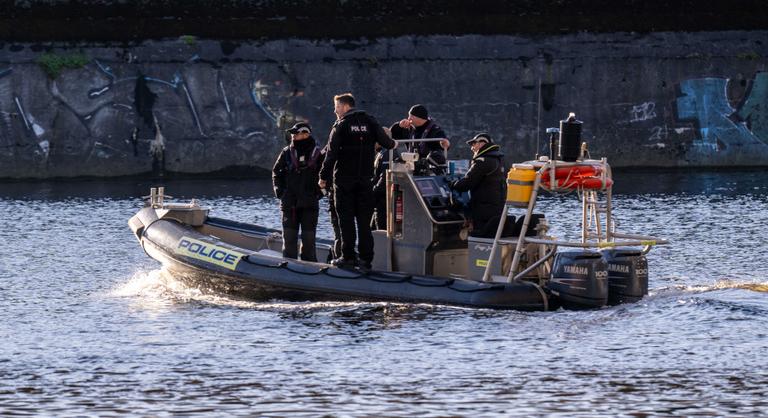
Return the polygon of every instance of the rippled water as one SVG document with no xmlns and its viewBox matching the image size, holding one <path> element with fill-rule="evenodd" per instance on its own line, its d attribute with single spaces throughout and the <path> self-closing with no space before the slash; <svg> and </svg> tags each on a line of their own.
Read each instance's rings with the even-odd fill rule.
<svg viewBox="0 0 768 418">
<path fill-rule="evenodd" d="M 615 210 L 622 230 L 667 236 L 674 244 L 649 253 L 651 294 L 640 303 L 584 312 L 501 312 L 437 306 L 378 303 L 256 303 L 203 294 L 178 282 L 142 252 L 126 225 L 150 182 L 0 183 L 0 238 L 4 244 L 0 267 L 0 416 L 185 416 L 189 415 L 338 416 L 754 416 L 768 414 L 768 261 L 765 235 L 768 225 L 768 176 L 761 171 L 735 172 L 632 172 L 616 174 Z M 194 181 L 166 182 L 169 194 L 185 198 L 198 197 L 215 208 L 213 215 L 277 226 L 276 205 L 266 181 Z M 580 207 L 573 196 L 545 199 L 542 205 L 558 236 L 572 236 L 577 231 L 564 225 L 580 218 Z"/>
</svg>

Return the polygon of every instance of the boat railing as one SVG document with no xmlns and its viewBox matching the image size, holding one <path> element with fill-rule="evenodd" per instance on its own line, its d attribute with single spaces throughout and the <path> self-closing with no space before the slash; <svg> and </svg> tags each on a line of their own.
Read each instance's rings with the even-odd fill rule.
<svg viewBox="0 0 768 418">
<path fill-rule="evenodd" d="M 198 200 L 193 198 L 188 202 L 167 202 L 174 197 L 165 194 L 165 187 L 160 187 L 154 187 L 150 188 L 150 195 L 140 197 L 146 202 L 146 205 L 155 209 L 203 209 L 200 205 Z"/>
<path fill-rule="evenodd" d="M 398 146 L 402 144 L 408 144 L 424 142 L 441 142 L 441 143 L 450 141 L 446 138 L 423 138 L 419 139 L 396 139 Z M 390 168 L 394 158 L 394 148 L 389 150 L 389 158 Z M 445 147 L 443 147 L 443 154 L 447 165 L 448 157 L 448 149 Z"/>
<path fill-rule="evenodd" d="M 515 250 L 506 282 L 518 281 L 555 254 L 554 248 L 561 247 L 593 248 L 600 249 L 622 247 L 642 247 L 644 255 L 655 245 L 669 244 L 668 240 L 651 236 L 616 232 L 612 216 L 612 188 L 611 171 L 606 158 L 599 160 L 585 160 L 573 162 L 544 159 L 527 163 L 536 172 L 520 234 L 516 240 L 503 240 L 501 236 L 507 216 L 508 209 L 514 205 L 506 202 L 499 222 L 487 266 L 483 276 L 483 281 L 492 281 L 491 270 L 499 244 L 515 244 Z M 567 192 L 580 191 L 582 196 L 582 238 L 579 242 L 530 237 L 526 236 L 538 195 L 539 190 L 562 193 Z M 599 181 L 593 189 L 586 189 L 581 185 L 561 185 L 555 177 L 556 169 L 600 164 Z M 527 244 L 536 244 L 553 246 L 553 250 L 520 273 L 515 274 L 520 264 L 521 258 Z M 549 186 L 545 187 L 542 179 L 545 174 L 549 175 Z M 605 202 L 600 202 L 597 192 L 605 193 Z M 600 217 L 604 218 L 605 225 L 604 229 Z M 595 233 L 590 233 L 590 227 L 595 228 Z"/>
</svg>

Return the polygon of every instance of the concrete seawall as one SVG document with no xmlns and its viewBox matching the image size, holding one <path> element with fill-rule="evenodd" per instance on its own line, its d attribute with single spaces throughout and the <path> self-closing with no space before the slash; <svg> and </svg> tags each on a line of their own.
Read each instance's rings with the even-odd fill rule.
<svg viewBox="0 0 768 418">
<path fill-rule="evenodd" d="M 546 150 L 545 128 L 554 126 L 572 110 L 584 124 L 584 135 L 593 156 L 607 156 L 613 166 L 768 166 L 768 31 L 684 32 L 547 35 L 464 35 L 408 36 L 353 40 L 314 40 L 290 39 L 257 41 L 208 40 L 191 37 L 135 43 L 0 43 L 0 178 L 36 178 L 174 173 L 207 173 L 226 170 L 257 174 L 269 169 L 277 152 L 284 144 L 283 129 L 297 120 L 309 120 L 323 142 L 333 121 L 331 95 L 349 90 L 357 96 L 361 106 L 387 125 L 404 116 L 410 104 L 423 103 L 453 140 L 453 157 L 468 155 L 464 140 L 479 131 L 489 131 L 503 146 L 509 161 L 524 160 Z M 51 74 L 51 65 L 63 62 L 65 67 Z"/>
</svg>

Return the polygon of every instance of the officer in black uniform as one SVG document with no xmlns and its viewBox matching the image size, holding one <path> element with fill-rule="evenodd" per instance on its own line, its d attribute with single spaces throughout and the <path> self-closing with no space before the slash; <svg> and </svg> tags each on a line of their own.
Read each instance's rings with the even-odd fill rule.
<svg viewBox="0 0 768 418">
<path fill-rule="evenodd" d="M 319 205 L 318 201 L 322 196 L 318 183 L 319 173 L 324 156 L 311 134 L 311 125 L 301 121 L 288 130 L 291 136 L 291 143 L 281 151 L 273 167 L 273 185 L 275 196 L 279 198 L 281 203 L 283 234 L 283 256 L 287 258 L 297 258 L 299 229 L 301 233 L 301 259 L 307 261 L 317 261 L 315 245 L 316 230 L 318 221 Z"/>
<path fill-rule="evenodd" d="M 491 219 L 499 219 L 505 204 L 506 181 L 504 173 L 503 155 L 498 145 L 494 144 L 489 134 L 485 133 L 479 133 L 467 142 L 473 151 L 473 155 L 469 170 L 464 177 L 451 183 L 453 189 L 460 192 L 470 191 L 471 195 L 469 205 L 473 227 L 473 235 L 478 236 L 483 235 L 483 231 L 489 230 L 492 225 L 487 225 Z"/>
<path fill-rule="evenodd" d="M 447 136 L 442 128 L 435 123 L 428 115 L 428 111 L 424 105 L 416 104 L 411 107 L 407 117 L 392 125 L 390 129 L 394 139 L 447 138 Z M 446 163 L 443 150 L 449 148 L 449 144 L 447 140 L 439 142 L 436 141 L 412 143 L 408 145 L 408 152 L 418 152 L 420 160 L 432 159 L 434 164 L 442 165 Z"/>
<path fill-rule="evenodd" d="M 325 185 L 326 195 L 328 199 L 328 210 L 334 235 L 333 245 L 329 254 L 329 259 L 325 262 L 329 262 L 336 258 L 341 257 L 341 232 L 338 215 L 335 207 L 334 198 L 335 195 L 333 187 L 333 173 L 329 171 L 326 173 L 326 177 L 320 179 L 325 181 Z M 323 155 L 327 154 L 328 147 L 328 143 L 323 150 Z"/>
<path fill-rule="evenodd" d="M 333 172 L 334 201 L 339 220 L 341 234 L 342 256 L 333 261 L 333 264 L 344 267 L 353 267 L 358 265 L 355 251 L 356 241 L 362 267 L 370 268 L 373 258 L 373 239 L 370 227 L 370 222 L 374 207 L 374 200 L 372 187 L 373 165 L 375 154 L 374 144 L 378 142 L 382 147 L 389 149 L 396 147 L 396 142 L 389 137 L 376 119 L 361 110 L 355 109 L 355 99 L 350 93 L 334 96 L 334 109 L 337 119 L 330 132 L 327 153 L 322 166 L 319 185 L 325 189 L 327 177 Z"/>
</svg>

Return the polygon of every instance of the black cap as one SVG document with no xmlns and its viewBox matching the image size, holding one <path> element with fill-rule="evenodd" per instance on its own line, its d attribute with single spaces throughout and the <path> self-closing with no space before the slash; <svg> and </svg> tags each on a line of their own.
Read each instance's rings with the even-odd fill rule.
<svg viewBox="0 0 768 418">
<path fill-rule="evenodd" d="M 303 132 L 307 133 L 311 133 L 311 127 L 308 123 L 304 122 L 299 122 L 294 125 L 286 131 L 292 134 L 297 134 Z"/>
<path fill-rule="evenodd" d="M 479 133 L 469 140 L 465 142 L 470 145 L 475 142 L 482 141 L 487 142 L 485 143 L 493 144 L 493 141 L 488 133 Z"/>
<path fill-rule="evenodd" d="M 424 106 L 420 104 L 416 104 L 411 107 L 409 111 L 409 115 L 415 116 L 422 119 L 428 119 L 428 112 L 425 106 Z"/>
</svg>

